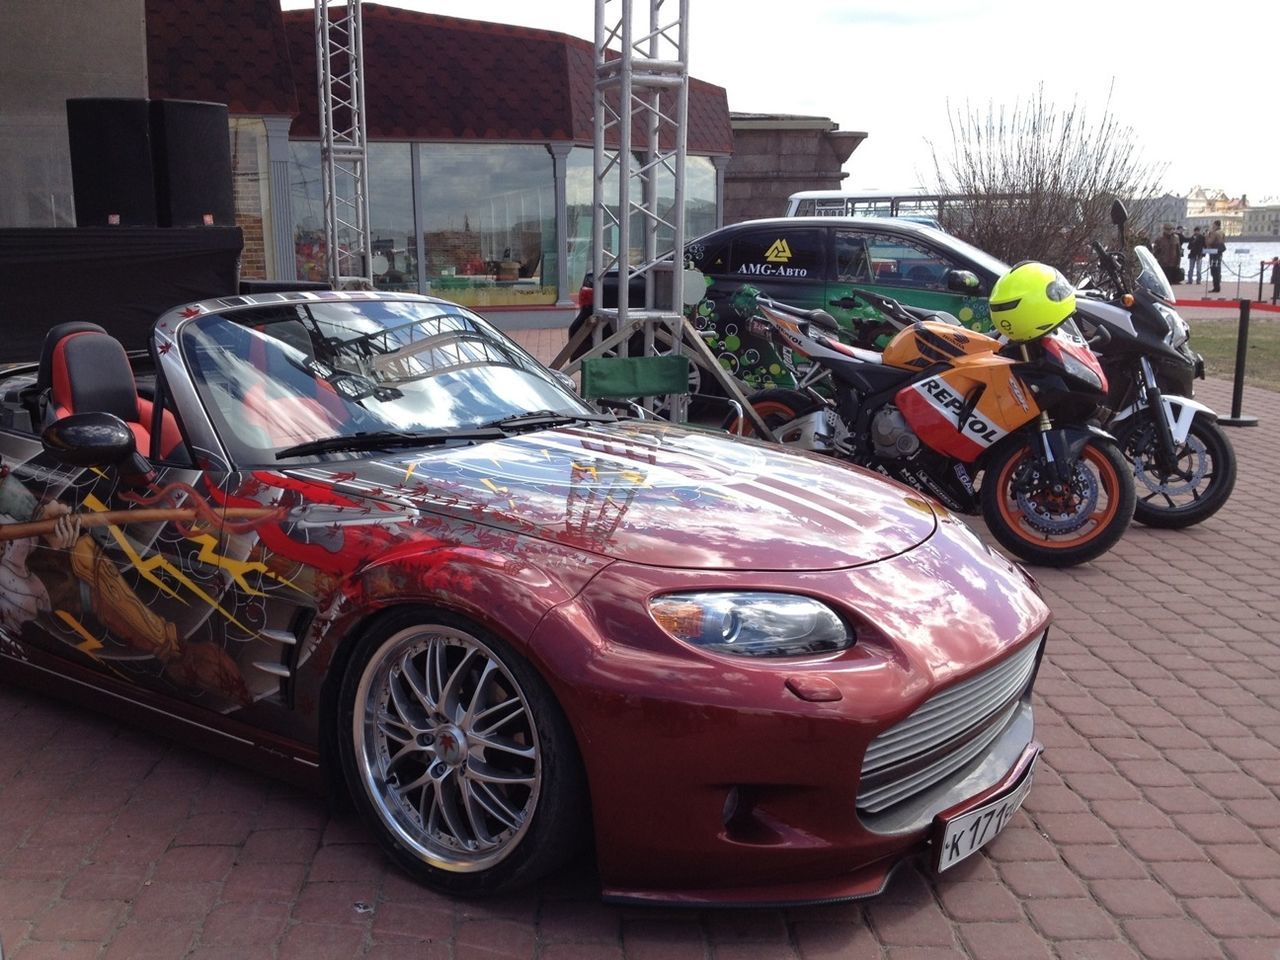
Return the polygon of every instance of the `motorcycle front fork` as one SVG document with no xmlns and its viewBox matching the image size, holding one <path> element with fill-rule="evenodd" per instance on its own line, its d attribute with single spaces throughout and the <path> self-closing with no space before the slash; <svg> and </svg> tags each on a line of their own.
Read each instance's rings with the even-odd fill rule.
<svg viewBox="0 0 1280 960">
<path fill-rule="evenodd" d="M 1157 464 L 1163 472 L 1168 473 L 1174 470 L 1177 464 L 1177 448 L 1169 421 L 1166 415 L 1161 393 L 1154 369 L 1146 356 L 1140 358 L 1140 376 L 1139 385 L 1141 402 L 1149 411 L 1158 442 L 1157 449 Z"/>
</svg>

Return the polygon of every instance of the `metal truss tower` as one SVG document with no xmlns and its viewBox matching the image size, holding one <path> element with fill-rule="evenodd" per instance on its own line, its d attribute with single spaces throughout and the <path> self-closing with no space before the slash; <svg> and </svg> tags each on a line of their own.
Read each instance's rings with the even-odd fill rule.
<svg viewBox="0 0 1280 960">
<path fill-rule="evenodd" d="M 319 92 L 322 174 L 328 278 L 336 289 L 371 284 L 371 243 L 368 206 L 367 155 L 361 15 L 361 0 L 315 0 L 315 35 Z"/>
<path fill-rule="evenodd" d="M 593 260 L 596 305 L 603 305 L 602 288 L 604 272 L 616 267 L 620 274 L 617 322 L 620 328 L 628 321 L 630 281 L 637 276 L 644 278 L 645 302 L 641 306 L 649 312 L 655 307 L 655 269 L 668 248 L 677 252 L 673 275 L 673 312 L 680 315 L 683 262 L 688 99 L 688 0 L 649 0 L 638 4 L 630 0 L 596 0 L 595 29 Z M 658 189 L 666 174 L 672 193 L 666 211 Z M 647 23 L 637 28 L 634 16 L 640 6 L 647 8 Z M 681 333 L 677 322 L 673 348 L 679 353 Z M 652 330 L 646 330 L 646 352 L 651 352 Z M 674 246 L 658 242 L 664 231 Z"/>
</svg>

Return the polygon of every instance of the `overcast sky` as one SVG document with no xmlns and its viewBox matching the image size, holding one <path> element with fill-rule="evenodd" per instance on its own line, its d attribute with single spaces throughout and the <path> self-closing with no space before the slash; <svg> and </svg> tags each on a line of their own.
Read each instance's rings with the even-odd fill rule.
<svg viewBox="0 0 1280 960">
<path fill-rule="evenodd" d="M 1146 160 L 1166 164 L 1165 187 L 1182 195 L 1198 184 L 1249 195 L 1252 202 L 1280 195 L 1280 79 L 1275 69 L 1280 20 L 1274 3 L 1261 0 L 1203 0 L 1197 3 L 1088 0 L 1050 4 L 1027 0 L 989 0 L 968 7 L 953 0 L 689 0 L 691 75 L 726 88 L 731 111 L 811 114 L 829 117 L 843 129 L 870 133 L 846 165 L 849 188 L 907 188 L 934 180 L 929 141 L 944 149 L 950 141 L 948 114 L 968 101 L 984 109 L 988 101 L 1010 104 L 1033 93 L 1042 81 L 1050 98 L 1065 106 L 1076 98 L 1094 115 L 1101 114 L 1113 81 L 1112 112 L 1131 128 Z M 447 15 L 544 28 L 588 39 L 594 36 L 593 0 L 391 0 L 388 4 Z M 283 0 L 286 8 L 313 7 L 309 0 Z M 607 18 L 617 21 L 619 2 L 607 3 Z M 637 16 L 647 16 L 648 2 L 635 0 Z"/>
</svg>

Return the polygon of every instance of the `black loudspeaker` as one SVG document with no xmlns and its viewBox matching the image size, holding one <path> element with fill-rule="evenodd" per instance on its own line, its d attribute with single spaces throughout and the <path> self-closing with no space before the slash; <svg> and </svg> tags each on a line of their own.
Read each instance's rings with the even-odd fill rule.
<svg viewBox="0 0 1280 960">
<path fill-rule="evenodd" d="M 79 226 L 157 226 L 157 205 L 149 103 L 146 99 L 100 98 L 67 99 L 67 115 L 76 221 Z"/>
<path fill-rule="evenodd" d="M 150 127 L 156 175 L 156 200 L 159 226 L 182 227 L 208 225 L 231 226 L 235 224 L 228 114 L 227 105 L 208 102 L 177 100 L 151 100 Z"/>
</svg>

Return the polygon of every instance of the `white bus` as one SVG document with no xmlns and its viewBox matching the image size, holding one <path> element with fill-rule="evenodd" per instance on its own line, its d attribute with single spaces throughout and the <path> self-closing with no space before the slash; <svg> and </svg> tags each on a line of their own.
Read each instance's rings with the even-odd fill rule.
<svg viewBox="0 0 1280 960">
<path fill-rule="evenodd" d="M 942 207 L 947 198 L 937 194 L 930 194 L 919 191 L 878 191 L 812 190 L 794 193 L 788 199 L 785 216 L 843 216 L 894 217 L 922 223 L 938 229 Z"/>
</svg>

